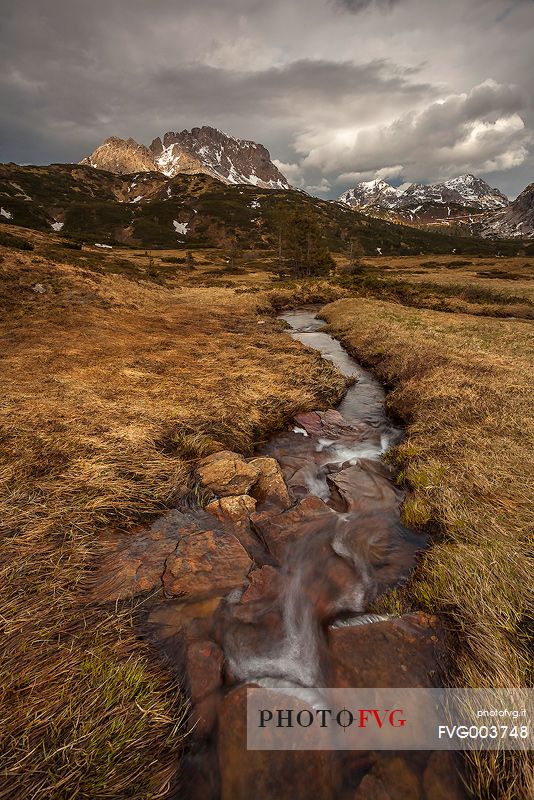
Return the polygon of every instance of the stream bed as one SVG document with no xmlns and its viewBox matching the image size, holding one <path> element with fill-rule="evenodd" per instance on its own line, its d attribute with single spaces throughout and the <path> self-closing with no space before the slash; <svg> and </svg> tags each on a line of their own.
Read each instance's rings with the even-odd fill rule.
<svg viewBox="0 0 534 800">
<path fill-rule="evenodd" d="M 400 515 L 404 494 L 382 455 L 402 439 L 402 431 L 386 414 L 384 389 L 322 327 L 312 308 L 283 313 L 290 336 L 313 348 L 354 381 L 336 409 L 299 413 L 283 431 L 273 436 L 251 459 L 225 450 L 207 457 L 197 467 L 197 478 L 212 498 L 203 509 L 171 510 L 136 537 L 118 540 L 103 570 L 99 593 L 114 598 L 155 591 L 142 632 L 154 644 L 181 681 L 191 701 L 190 731 L 180 766 L 176 799 L 187 800 L 323 800 L 435 800 L 440 797 L 456 800 L 464 797 L 449 753 L 304 752 L 248 751 L 246 739 L 246 687 L 293 688 L 320 687 L 427 687 L 439 684 L 439 666 L 444 653 L 443 634 L 436 619 L 420 612 L 400 616 L 372 613 L 372 604 L 384 591 L 405 581 L 426 545 L 426 536 L 403 526 Z"/>
</svg>

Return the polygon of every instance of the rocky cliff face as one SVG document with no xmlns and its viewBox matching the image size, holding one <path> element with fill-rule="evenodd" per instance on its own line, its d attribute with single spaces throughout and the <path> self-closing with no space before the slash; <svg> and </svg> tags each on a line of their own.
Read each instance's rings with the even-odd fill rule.
<svg viewBox="0 0 534 800">
<path fill-rule="evenodd" d="M 485 237 L 534 239 L 534 183 L 531 183 L 517 198 L 505 208 L 485 215 L 475 227 L 474 232 Z"/>
<path fill-rule="evenodd" d="M 157 170 L 152 152 L 146 147 L 139 144 L 131 138 L 125 140 L 118 137 L 110 137 L 94 150 L 92 154 L 82 160 L 80 164 L 119 174 L 131 174 L 136 172 L 153 171 Z"/>
<path fill-rule="evenodd" d="M 212 127 L 206 126 L 179 133 L 169 132 L 153 140 L 149 148 L 139 144 L 132 139 L 125 140 L 114 137 L 109 138 L 80 163 L 121 174 L 148 171 L 158 171 L 170 178 L 180 174 L 208 174 L 228 184 L 248 184 L 264 188 L 290 188 L 287 180 L 272 162 L 268 151 L 263 145 L 250 141 L 233 138 Z"/>
</svg>

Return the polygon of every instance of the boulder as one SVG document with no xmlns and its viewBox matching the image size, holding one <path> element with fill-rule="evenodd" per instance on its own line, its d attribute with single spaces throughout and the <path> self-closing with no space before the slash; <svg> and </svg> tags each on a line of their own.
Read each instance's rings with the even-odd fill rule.
<svg viewBox="0 0 534 800">
<path fill-rule="evenodd" d="M 251 521 L 255 529 L 265 542 L 270 552 L 277 560 L 281 561 L 288 545 L 301 537 L 321 533 L 328 524 L 335 524 L 336 514 L 324 501 L 315 496 L 308 496 L 291 508 L 278 514 L 272 514 L 265 512 L 258 512 L 251 515 Z"/>
<path fill-rule="evenodd" d="M 329 409 L 323 412 L 307 412 L 296 415 L 294 419 L 296 425 L 304 430 L 311 436 L 321 436 L 332 437 L 337 439 L 341 436 L 345 436 L 352 432 L 352 437 L 360 435 L 364 428 L 360 424 L 356 426 L 352 424 L 342 416 L 339 412 L 334 409 Z"/>
<path fill-rule="evenodd" d="M 230 521 L 234 523 L 241 523 L 244 521 L 248 522 L 248 518 L 256 509 L 256 500 L 245 493 L 244 495 L 228 496 L 214 500 L 205 506 L 205 510 L 215 516 L 222 522 Z"/>
<path fill-rule="evenodd" d="M 210 530 L 197 532 L 181 538 L 175 551 L 167 559 L 162 581 L 167 595 L 191 598 L 196 598 L 224 591 L 228 591 L 242 584 L 251 566 L 251 561 L 246 552 L 235 536 L 225 531 Z"/>
<path fill-rule="evenodd" d="M 218 756 L 221 784 L 221 800 L 249 800 L 254 797 L 263 800 L 295 800 L 312 796 L 316 800 L 332 800 L 336 797 L 337 777 L 333 768 L 334 760 L 332 753 L 323 751 L 291 751 L 247 750 L 247 686 L 242 686 L 229 693 L 222 702 L 219 719 Z"/>
<path fill-rule="evenodd" d="M 140 528 L 128 534 L 119 534 L 109 539 L 105 544 L 105 548 L 91 594 L 97 601 L 115 601 L 160 588 L 165 561 L 175 549 L 181 537 L 199 529 L 202 523 L 190 515 L 184 514 L 176 510 L 170 510 L 148 528 Z"/>
<path fill-rule="evenodd" d="M 289 494 L 282 472 L 278 463 L 274 458 L 264 457 L 259 457 L 247 462 L 251 465 L 259 469 L 259 476 L 251 491 L 252 496 L 256 499 L 259 504 L 275 508 L 286 509 L 291 506 L 291 500 Z"/>
<path fill-rule="evenodd" d="M 219 646 L 210 640 L 192 641 L 187 649 L 185 662 L 186 676 L 192 706 L 190 716 L 190 723 L 195 738 L 206 736 L 213 728 L 216 722 L 222 683 L 222 669 L 224 661 L 224 655 Z"/>
<path fill-rule="evenodd" d="M 244 592 L 240 601 L 241 604 L 249 604 L 261 600 L 275 600 L 280 594 L 282 587 L 282 582 L 278 570 L 269 565 L 266 565 L 261 568 L 253 571 L 249 577 L 249 585 Z"/>
<path fill-rule="evenodd" d="M 379 462 L 363 460 L 361 462 L 329 475 L 326 479 L 341 501 L 343 506 L 340 510 L 351 511 L 356 511 L 360 513 L 375 513 L 380 512 L 395 513 L 400 507 L 403 495 L 394 485 L 391 479 L 391 475 L 387 467 Z"/>
<path fill-rule="evenodd" d="M 362 688 L 431 687 L 436 684 L 435 679 L 442 651 L 442 635 L 436 618 L 419 612 L 379 622 L 336 628 L 329 631 L 330 652 L 333 664 L 333 686 L 344 688 Z"/>
<path fill-rule="evenodd" d="M 247 463 L 241 455 L 228 451 L 221 451 L 205 458 L 197 465 L 197 474 L 202 485 L 206 488 L 211 490 L 215 495 L 221 496 L 243 495 L 247 493 L 259 476 L 259 468 Z"/>
<path fill-rule="evenodd" d="M 206 511 L 218 519 L 226 529 L 236 537 L 251 558 L 258 564 L 263 564 L 271 560 L 264 547 L 252 529 L 250 523 L 250 516 L 256 509 L 256 500 L 248 495 L 238 495 L 222 497 L 211 502 L 205 507 Z"/>
</svg>

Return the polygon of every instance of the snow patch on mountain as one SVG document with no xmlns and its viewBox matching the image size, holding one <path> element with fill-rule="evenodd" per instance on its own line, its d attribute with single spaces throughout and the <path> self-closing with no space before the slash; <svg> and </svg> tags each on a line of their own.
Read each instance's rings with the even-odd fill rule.
<svg viewBox="0 0 534 800">
<path fill-rule="evenodd" d="M 183 223 L 176 221 L 178 220 L 173 220 L 173 226 L 176 232 L 182 235 L 187 235 L 188 231 L 189 223 L 187 222 L 183 222 Z"/>
<path fill-rule="evenodd" d="M 468 211 L 482 212 L 507 207 L 509 199 L 500 191 L 489 186 L 485 181 L 470 174 L 465 174 L 441 183 L 429 184 L 405 184 L 399 188 L 395 188 L 382 179 L 360 183 L 343 194 L 338 199 L 349 206 L 367 210 L 388 211 L 407 215 L 411 218 L 418 216 L 428 219 L 457 216 Z"/>
</svg>

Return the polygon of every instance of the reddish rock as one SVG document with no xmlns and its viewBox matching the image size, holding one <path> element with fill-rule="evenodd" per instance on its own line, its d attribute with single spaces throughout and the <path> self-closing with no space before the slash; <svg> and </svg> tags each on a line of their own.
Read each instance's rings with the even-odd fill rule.
<svg viewBox="0 0 534 800">
<path fill-rule="evenodd" d="M 309 435 L 319 435 L 321 432 L 321 417 L 318 412 L 311 411 L 313 412 L 306 412 L 295 415 L 294 420 L 297 426 L 305 430 Z"/>
<path fill-rule="evenodd" d="M 335 523 L 336 513 L 319 498 L 314 496 L 308 496 L 290 509 L 281 513 L 273 515 L 265 512 L 251 515 L 251 522 L 265 542 L 271 554 L 280 561 L 289 543 L 305 535 L 317 534 L 323 531 L 326 525 Z"/>
<path fill-rule="evenodd" d="M 161 579 L 166 559 L 175 549 L 181 537 L 199 529 L 199 522 L 191 517 L 176 510 L 171 510 L 158 519 L 152 526 L 116 536 L 106 544 L 106 551 L 102 559 L 91 594 L 99 601 L 114 601 L 156 589 L 161 587 Z"/>
<path fill-rule="evenodd" d="M 423 793 L 420 779 L 417 773 L 410 765 L 407 760 L 401 756 L 391 757 L 380 755 L 379 759 L 368 774 L 363 778 L 354 796 L 354 800 L 423 800 Z"/>
<path fill-rule="evenodd" d="M 168 600 L 155 607 L 151 610 L 145 625 L 151 639 L 161 644 L 179 636 L 182 643 L 208 637 L 211 630 L 212 620 L 221 600 L 221 596 L 216 596 L 192 601 Z"/>
<path fill-rule="evenodd" d="M 249 461 L 249 465 L 259 468 L 259 476 L 256 482 L 250 491 L 253 497 L 257 500 L 259 504 L 281 509 L 288 509 L 291 505 L 291 501 L 287 487 L 280 466 L 274 458 L 264 457 L 259 457 Z"/>
<path fill-rule="evenodd" d="M 245 520 L 248 522 L 249 516 L 256 510 L 256 500 L 250 496 L 246 495 L 229 496 L 220 498 L 211 502 L 205 506 L 205 510 L 213 515 L 223 522 L 229 521 L 238 523 Z"/>
<path fill-rule="evenodd" d="M 296 415 L 294 420 L 298 427 L 303 428 L 310 436 L 321 436 L 332 437 L 337 439 L 341 436 L 346 435 L 350 432 L 358 434 L 363 430 L 363 425 L 354 426 L 349 422 L 337 411 L 333 409 L 329 409 L 323 412 L 308 412 Z M 354 434 L 351 439 L 352 443 L 354 442 Z"/>
<path fill-rule="evenodd" d="M 436 618 L 420 613 L 416 613 L 385 621 L 331 629 L 329 633 L 330 648 L 333 664 L 334 686 L 342 688 L 363 688 L 430 687 L 434 685 L 441 652 L 441 637 Z"/>
<path fill-rule="evenodd" d="M 257 501 L 248 495 L 222 497 L 211 502 L 205 507 L 206 511 L 216 517 L 228 531 L 236 537 L 248 554 L 256 563 L 263 564 L 269 559 L 264 547 L 252 529 L 250 523 L 250 516 L 255 510 Z"/>
<path fill-rule="evenodd" d="M 221 678 L 224 655 L 220 647 L 214 642 L 210 640 L 200 640 L 191 642 L 187 650 L 186 657 L 186 676 L 191 700 L 194 705 L 202 698 L 220 688 L 222 682 Z"/>
<path fill-rule="evenodd" d="M 222 684 L 222 669 L 224 661 L 224 655 L 220 647 L 210 640 L 193 641 L 187 649 L 186 658 L 186 676 L 192 707 L 190 715 L 190 724 L 194 731 L 194 737 L 206 736 L 213 728 L 215 724 L 220 700 L 220 691 Z"/>
<path fill-rule="evenodd" d="M 243 594 L 240 601 L 241 604 L 251 603 L 268 598 L 275 599 L 279 594 L 281 590 L 281 584 L 280 573 L 271 566 L 266 565 L 261 568 L 253 571 L 249 577 L 249 585 Z"/>
<path fill-rule="evenodd" d="M 197 473 L 200 481 L 204 487 L 209 489 L 215 494 L 219 496 L 242 495 L 247 493 L 259 476 L 260 469 L 249 464 L 238 454 L 227 451 L 222 451 L 206 457 L 197 465 Z"/>
<path fill-rule="evenodd" d="M 423 786 L 427 800 L 464 800 L 466 795 L 461 782 L 453 754 L 445 751 L 435 751 L 430 756 L 423 777 Z"/>
<path fill-rule="evenodd" d="M 198 532 L 181 538 L 175 552 L 168 557 L 163 578 L 163 585 L 168 595 L 192 598 L 232 589 L 242 584 L 251 566 L 251 561 L 236 537 L 228 533 L 210 530 Z"/>
<path fill-rule="evenodd" d="M 256 798 L 263 800 L 299 800 L 313 796 L 313 800 L 335 800 L 338 778 L 335 771 L 333 754 L 325 751 L 261 751 L 247 750 L 247 687 L 243 686 L 229 693 L 222 703 L 219 718 L 218 755 L 221 783 L 221 800 L 250 800 Z"/>
</svg>

